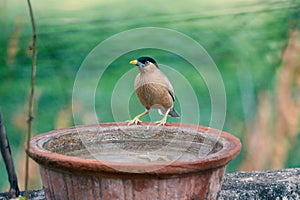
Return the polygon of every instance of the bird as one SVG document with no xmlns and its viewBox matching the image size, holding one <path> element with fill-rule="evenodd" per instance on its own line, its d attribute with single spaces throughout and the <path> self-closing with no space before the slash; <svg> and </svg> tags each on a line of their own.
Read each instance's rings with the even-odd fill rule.
<svg viewBox="0 0 300 200">
<path fill-rule="evenodd" d="M 135 60 L 130 61 L 130 64 L 136 65 L 139 70 L 139 74 L 135 77 L 134 88 L 135 92 L 140 102 L 146 109 L 144 112 L 136 116 L 131 120 L 127 120 L 129 126 L 130 125 L 134 124 L 136 125 L 143 121 L 139 120 L 143 116 L 148 114 L 150 109 L 158 109 L 158 112 L 164 117 L 160 120 L 154 123 L 158 126 L 165 125 L 167 120 L 168 115 L 177 118 L 181 117 L 174 108 L 174 103 L 175 99 L 174 90 L 172 85 L 169 80 L 161 71 L 158 66 L 157 62 L 152 58 L 147 56 L 143 56 Z"/>
</svg>

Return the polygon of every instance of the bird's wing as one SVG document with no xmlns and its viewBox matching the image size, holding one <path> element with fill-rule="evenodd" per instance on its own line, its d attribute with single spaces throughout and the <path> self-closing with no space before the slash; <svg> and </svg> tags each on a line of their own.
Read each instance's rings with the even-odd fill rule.
<svg viewBox="0 0 300 200">
<path fill-rule="evenodd" d="M 167 88 L 169 93 L 173 100 L 174 103 L 175 99 L 174 90 L 172 85 L 167 77 L 162 73 L 161 74 L 162 78 L 164 81 L 165 85 Z"/>
<path fill-rule="evenodd" d="M 172 93 L 169 89 L 168 91 L 169 93 L 172 98 L 173 102 L 175 101 L 174 93 Z"/>
</svg>

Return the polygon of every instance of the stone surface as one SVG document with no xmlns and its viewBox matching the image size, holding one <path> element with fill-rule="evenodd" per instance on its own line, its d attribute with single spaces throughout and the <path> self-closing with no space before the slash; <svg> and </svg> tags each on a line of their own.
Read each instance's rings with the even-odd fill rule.
<svg viewBox="0 0 300 200">
<path fill-rule="evenodd" d="M 237 200 L 241 199 L 252 200 L 266 199 L 283 200 L 296 200 L 300 199 L 300 168 L 296 169 L 286 169 L 274 171 L 248 172 L 241 172 L 226 174 L 222 188 L 220 198 L 222 200 Z M 43 190 L 35 190 L 30 192 L 30 197 L 34 200 L 44 200 L 45 196 Z M 7 193 L 2 193 L 0 196 L 0 200 L 7 200 Z"/>
<path fill-rule="evenodd" d="M 45 195 L 43 190 L 32 190 L 30 191 L 29 192 L 29 199 L 34 200 L 46 200 Z M 6 200 L 10 199 L 8 197 L 8 193 L 0 193 L 0 200 Z M 21 192 L 21 195 L 24 195 L 24 192 Z"/>
<path fill-rule="evenodd" d="M 261 199 L 284 200 L 296 200 L 300 199 L 300 169 L 284 169 L 282 170 L 273 171 L 251 172 L 241 172 L 229 174 L 226 174 L 222 188 L 221 193 L 221 200 L 234 200 L 243 199 L 252 200 Z"/>
</svg>

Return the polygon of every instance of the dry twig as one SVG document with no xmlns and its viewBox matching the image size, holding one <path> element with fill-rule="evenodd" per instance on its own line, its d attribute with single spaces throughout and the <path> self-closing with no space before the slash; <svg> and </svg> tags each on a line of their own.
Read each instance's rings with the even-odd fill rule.
<svg viewBox="0 0 300 200">
<path fill-rule="evenodd" d="M 6 168 L 9 180 L 10 186 L 9 194 L 9 198 L 14 198 L 18 197 L 20 193 L 18 185 L 18 181 L 12 157 L 11 152 L 10 146 L 8 141 L 4 125 L 3 125 L 1 113 L 0 114 L 0 146 L 1 152 Z"/>
<path fill-rule="evenodd" d="M 28 117 L 27 124 L 28 122 L 27 140 L 25 148 L 25 152 L 29 152 L 30 145 L 30 141 L 32 129 L 32 124 L 34 117 L 33 115 L 34 111 L 34 92 L 35 80 L 36 72 L 37 52 L 37 38 L 36 29 L 33 12 L 30 0 L 27 0 L 28 4 L 30 17 L 32 26 L 33 35 L 32 54 L 32 62 L 31 79 L 30 94 L 29 98 Z M 29 157 L 27 153 L 26 159 L 25 178 L 25 195 L 28 200 L 28 183 L 29 177 L 28 179 L 29 173 L 28 175 L 29 167 Z"/>
</svg>

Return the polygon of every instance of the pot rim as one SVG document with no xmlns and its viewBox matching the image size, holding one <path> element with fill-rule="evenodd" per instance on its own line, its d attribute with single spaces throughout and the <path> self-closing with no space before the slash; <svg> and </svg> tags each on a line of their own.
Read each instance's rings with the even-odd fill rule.
<svg viewBox="0 0 300 200">
<path fill-rule="evenodd" d="M 103 123 L 91 125 L 87 125 L 75 126 L 51 131 L 31 137 L 30 148 L 27 152 L 30 157 L 43 167 L 55 169 L 59 171 L 62 170 L 70 172 L 74 172 L 88 174 L 90 175 L 96 173 L 101 176 L 118 177 L 125 175 L 131 175 L 135 176 L 144 175 L 156 176 L 173 175 L 195 173 L 201 171 L 223 167 L 231 160 L 238 155 L 241 149 L 241 143 L 238 138 L 226 132 L 204 126 L 198 125 L 175 123 L 168 123 L 164 126 L 169 126 L 187 128 L 196 128 L 197 132 L 205 133 L 209 131 L 209 134 L 218 134 L 222 141 L 223 147 L 218 151 L 198 160 L 189 160 L 173 161 L 166 165 L 166 163 L 158 161 L 150 162 L 128 162 L 106 161 L 102 161 L 69 156 L 57 153 L 47 151 L 40 146 L 38 141 L 43 138 L 68 132 L 72 130 L 95 127 L 123 126 L 127 126 L 127 124 L 123 122 L 113 122 L 109 123 Z M 134 169 L 132 172 L 116 170 L 120 167 L 128 169 Z M 152 123 L 144 123 L 144 122 L 137 126 L 156 126 Z M 152 168 L 156 170 L 151 170 L 145 171 L 145 168 L 151 169 Z"/>
</svg>

